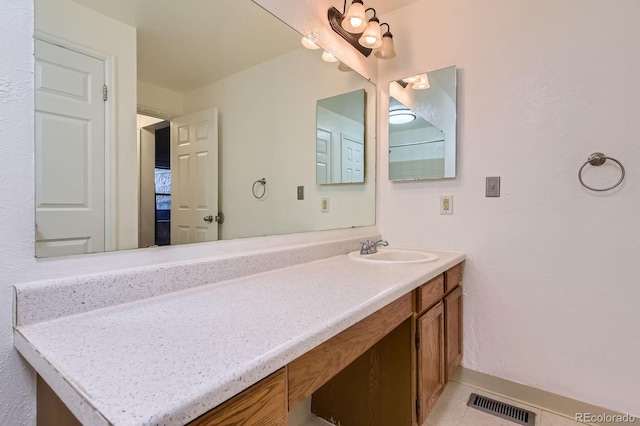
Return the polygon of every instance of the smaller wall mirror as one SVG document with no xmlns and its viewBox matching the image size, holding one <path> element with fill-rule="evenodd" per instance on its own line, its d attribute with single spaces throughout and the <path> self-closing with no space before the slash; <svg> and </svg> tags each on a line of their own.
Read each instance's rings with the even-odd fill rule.
<svg viewBox="0 0 640 426">
<path fill-rule="evenodd" d="M 456 176 L 456 66 L 449 67 L 391 82 L 389 89 L 390 100 L 389 105 L 389 180 L 396 181 L 451 178 Z"/>
<path fill-rule="evenodd" d="M 317 137 L 316 144 L 316 184 L 360 183 L 364 182 L 365 101 L 366 92 L 363 88 L 355 91 L 323 99 L 317 101 L 316 108 Z"/>
</svg>

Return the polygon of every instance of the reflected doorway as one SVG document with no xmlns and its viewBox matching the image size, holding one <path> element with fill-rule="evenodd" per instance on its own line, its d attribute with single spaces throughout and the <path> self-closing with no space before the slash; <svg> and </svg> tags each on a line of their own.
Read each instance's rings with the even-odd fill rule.
<svg viewBox="0 0 640 426">
<path fill-rule="evenodd" d="M 138 115 L 139 140 L 140 152 L 140 187 L 139 232 L 139 247 L 171 245 L 171 178 L 170 161 L 171 157 L 170 122 L 162 119 L 142 115 Z"/>
</svg>

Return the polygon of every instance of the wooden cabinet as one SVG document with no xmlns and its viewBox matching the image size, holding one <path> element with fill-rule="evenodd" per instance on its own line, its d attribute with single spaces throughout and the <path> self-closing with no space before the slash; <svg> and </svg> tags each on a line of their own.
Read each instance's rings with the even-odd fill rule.
<svg viewBox="0 0 640 426">
<path fill-rule="evenodd" d="M 346 426 L 422 425 L 443 391 L 446 384 L 460 363 L 462 355 L 462 264 L 458 264 L 335 337 L 289 364 L 289 396 L 290 408 L 312 393 L 312 411 L 321 417 Z M 413 296 L 413 304 L 407 321 L 398 326 L 407 315 L 409 296 Z M 389 318 L 385 326 L 380 322 L 381 318 Z M 356 359 L 363 349 L 371 347 L 365 353 Z"/>
<path fill-rule="evenodd" d="M 286 426 L 287 422 L 287 415 L 286 369 L 282 368 L 224 403 L 189 423 L 188 426 Z"/>
<path fill-rule="evenodd" d="M 292 408 L 321 387 L 404 321 L 413 315 L 412 295 L 409 293 L 391 303 L 306 353 L 288 364 L 289 407 Z"/>
<path fill-rule="evenodd" d="M 455 372 L 461 361 L 462 357 L 462 287 L 458 286 L 444 298 L 445 330 L 445 342 L 446 352 L 445 356 L 446 362 L 446 381 L 448 382 Z"/>
<path fill-rule="evenodd" d="M 445 332 L 445 316 L 444 305 L 442 301 L 416 319 L 417 373 L 417 404 L 416 408 L 419 426 L 423 424 L 444 388 L 445 384 Z"/>
<path fill-rule="evenodd" d="M 462 280 L 462 262 L 421 286 L 416 290 L 416 358 L 417 362 L 416 369 L 417 383 L 416 406 L 418 425 L 423 424 L 444 388 L 460 363 L 462 356 L 462 289 L 460 285 Z"/>
</svg>

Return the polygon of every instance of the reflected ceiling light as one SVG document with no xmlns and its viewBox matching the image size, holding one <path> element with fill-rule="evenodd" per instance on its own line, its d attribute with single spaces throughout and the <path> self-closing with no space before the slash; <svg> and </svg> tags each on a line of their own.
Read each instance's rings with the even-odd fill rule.
<svg viewBox="0 0 640 426">
<path fill-rule="evenodd" d="M 328 20 L 333 30 L 366 57 L 368 57 L 374 49 L 381 49 L 373 55 L 380 59 L 390 59 L 396 56 L 393 46 L 393 37 L 389 30 L 389 25 L 385 23 L 381 24 L 377 17 L 375 8 L 370 8 L 364 9 L 363 0 L 353 0 L 348 10 L 346 10 L 346 0 L 345 0 L 342 14 L 337 8 L 333 7 L 328 10 Z M 367 22 L 366 15 L 367 11 L 372 11 L 373 15 Z M 381 25 L 387 25 L 387 31 L 383 35 L 381 29 Z"/>
<path fill-rule="evenodd" d="M 310 36 L 308 37 L 302 37 L 301 42 L 304 47 L 311 50 L 316 50 L 320 48 Z"/>
<path fill-rule="evenodd" d="M 333 63 L 333 62 L 337 62 L 338 60 L 333 54 L 327 51 L 323 51 L 322 55 L 322 59 L 326 62 Z"/>
<path fill-rule="evenodd" d="M 416 118 L 416 114 L 408 108 L 402 108 L 398 109 L 394 109 L 389 112 L 389 124 L 405 124 L 414 121 Z"/>
<path fill-rule="evenodd" d="M 393 59 L 396 55 L 394 48 L 393 41 L 393 36 L 390 32 L 390 26 L 386 22 L 381 25 L 387 25 L 387 31 L 383 34 L 382 39 L 382 43 L 381 47 L 374 52 L 374 56 L 380 59 Z"/>
<path fill-rule="evenodd" d="M 422 90 L 430 88 L 430 85 L 427 74 L 423 73 L 424 74 L 419 75 L 419 80 L 413 83 L 412 88 L 416 90 Z"/>
</svg>

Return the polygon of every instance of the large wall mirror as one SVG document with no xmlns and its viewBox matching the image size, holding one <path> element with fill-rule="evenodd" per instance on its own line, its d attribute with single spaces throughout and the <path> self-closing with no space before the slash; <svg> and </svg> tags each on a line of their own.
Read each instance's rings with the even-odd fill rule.
<svg viewBox="0 0 640 426">
<path fill-rule="evenodd" d="M 323 62 L 318 52 L 302 48 L 300 34 L 250 0 L 198 0 L 158 4 L 152 0 L 36 0 L 36 257 L 46 257 L 217 240 L 375 225 L 375 85 L 355 72 L 340 72 L 337 65 Z M 361 93 L 364 128 L 360 140 L 364 162 L 360 182 L 325 186 L 317 181 L 317 101 L 348 93 Z"/>
<path fill-rule="evenodd" d="M 389 106 L 389 180 L 396 181 L 453 178 L 456 174 L 456 67 L 453 66 L 391 82 L 389 88 L 390 99 Z"/>
</svg>

